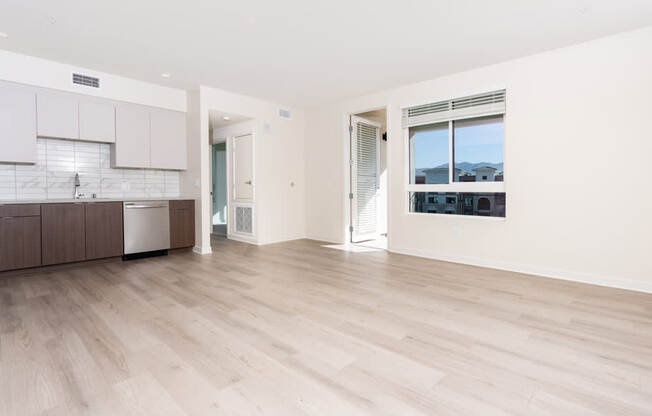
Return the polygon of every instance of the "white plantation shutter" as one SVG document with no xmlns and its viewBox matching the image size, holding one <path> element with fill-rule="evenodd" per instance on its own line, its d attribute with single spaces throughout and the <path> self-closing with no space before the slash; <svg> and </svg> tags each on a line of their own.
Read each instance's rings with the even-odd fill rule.
<svg viewBox="0 0 652 416">
<path fill-rule="evenodd" d="M 375 238 L 377 231 L 377 201 L 376 192 L 379 186 L 378 169 L 378 155 L 379 127 L 366 123 L 358 119 L 353 121 L 352 139 L 351 143 L 352 147 L 353 173 L 352 188 L 353 197 L 352 202 L 352 209 L 353 241 L 359 241 L 370 238 Z"/>
<path fill-rule="evenodd" d="M 402 124 L 403 128 L 435 123 L 445 121 L 500 114 L 505 113 L 505 108 L 506 90 L 499 90 L 497 91 L 460 98 L 415 106 L 403 109 L 402 120 Z"/>
</svg>

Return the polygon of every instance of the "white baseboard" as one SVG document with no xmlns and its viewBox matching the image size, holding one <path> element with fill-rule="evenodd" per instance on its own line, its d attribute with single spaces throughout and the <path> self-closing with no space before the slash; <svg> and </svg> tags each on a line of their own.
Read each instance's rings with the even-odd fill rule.
<svg viewBox="0 0 652 416">
<path fill-rule="evenodd" d="M 410 249 L 391 247 L 388 251 L 395 253 L 414 256 L 443 261 L 496 269 L 544 277 L 589 284 L 613 288 L 629 290 L 647 293 L 652 293 L 652 282 L 648 283 L 646 282 L 620 279 L 610 276 L 597 275 L 597 274 L 557 269 L 546 268 L 538 266 L 518 264 L 494 261 L 465 257 L 438 255 L 426 250 Z"/>
<path fill-rule="evenodd" d="M 286 242 L 301 240 L 307 238 L 304 236 L 299 236 L 297 237 L 289 237 L 291 238 L 273 240 L 262 242 L 256 243 L 259 245 L 265 245 L 281 243 Z"/>
<path fill-rule="evenodd" d="M 206 247 L 194 246 L 193 248 L 193 252 L 194 252 L 201 255 L 211 254 L 212 253 L 212 249 L 210 246 Z"/>
<path fill-rule="evenodd" d="M 340 239 L 333 238 L 332 236 L 309 235 L 308 235 L 305 238 L 307 239 L 324 242 L 334 244 L 346 244 L 346 242 Z"/>
<path fill-rule="evenodd" d="M 240 235 L 241 234 L 239 234 L 232 233 L 227 235 L 227 239 L 228 239 L 249 244 L 258 245 L 259 245 L 258 241 L 253 237 Z"/>
</svg>

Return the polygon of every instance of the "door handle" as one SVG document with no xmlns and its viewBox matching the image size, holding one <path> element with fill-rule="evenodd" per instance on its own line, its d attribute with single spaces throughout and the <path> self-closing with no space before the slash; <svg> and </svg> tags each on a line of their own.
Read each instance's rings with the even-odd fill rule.
<svg viewBox="0 0 652 416">
<path fill-rule="evenodd" d="M 246 181 L 243 183 L 250 185 L 252 185 L 252 181 L 250 180 Z"/>
</svg>

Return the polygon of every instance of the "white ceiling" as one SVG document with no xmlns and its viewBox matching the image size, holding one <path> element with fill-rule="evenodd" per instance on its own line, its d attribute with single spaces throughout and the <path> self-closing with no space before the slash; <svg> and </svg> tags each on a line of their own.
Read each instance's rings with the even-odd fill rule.
<svg viewBox="0 0 652 416">
<path fill-rule="evenodd" d="M 191 89 L 201 84 L 273 100 L 285 104 L 309 106 L 432 78 L 652 24 L 652 0 L 377 0 L 373 1 L 247 0 L 230 1 L 206 0 L 0 0 L 0 31 L 10 35 L 5 39 L 0 37 L 0 48 L 170 86 Z M 160 73 L 173 74 L 169 79 L 161 78 Z"/>
</svg>

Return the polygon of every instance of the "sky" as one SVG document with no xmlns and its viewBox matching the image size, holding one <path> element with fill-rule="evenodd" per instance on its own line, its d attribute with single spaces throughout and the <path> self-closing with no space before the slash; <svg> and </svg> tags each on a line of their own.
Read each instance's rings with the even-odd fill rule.
<svg viewBox="0 0 652 416">
<path fill-rule="evenodd" d="M 474 163 L 484 162 L 497 163 L 503 162 L 503 145 L 504 131 L 502 118 L 467 121 L 455 121 L 454 139 L 455 143 L 455 163 L 467 162 Z M 449 162 L 448 129 L 446 123 L 442 128 L 417 131 L 413 137 L 415 153 L 415 168 L 420 169 L 435 167 Z"/>
</svg>

